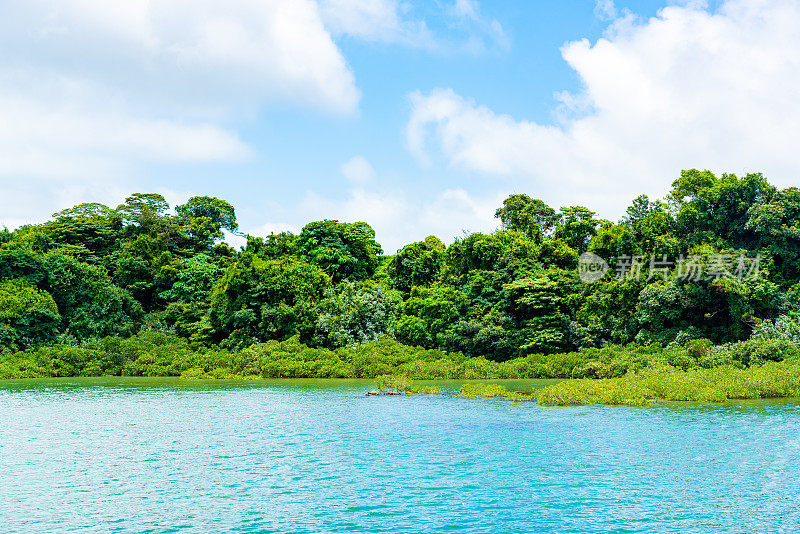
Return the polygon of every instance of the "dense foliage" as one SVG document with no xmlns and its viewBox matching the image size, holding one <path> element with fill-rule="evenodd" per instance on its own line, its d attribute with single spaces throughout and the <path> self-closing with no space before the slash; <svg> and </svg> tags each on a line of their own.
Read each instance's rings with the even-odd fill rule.
<svg viewBox="0 0 800 534">
<path fill-rule="evenodd" d="M 313 221 L 298 234 L 283 233 L 262 238 L 247 236 L 247 245 L 238 251 L 221 242 L 225 232 L 239 231 L 234 207 L 214 197 L 194 197 L 173 210 L 159 194 L 134 194 L 116 208 L 87 203 L 55 213 L 51 221 L 0 233 L 0 376 L 61 376 L 65 374 L 138 374 L 264 376 L 375 376 L 400 370 L 416 377 L 606 377 L 644 368 L 655 357 L 681 370 L 727 364 L 745 366 L 792 357 L 800 336 L 800 189 L 778 190 L 759 174 L 714 176 L 710 171 L 684 171 L 663 201 L 638 196 L 618 222 L 603 220 L 583 206 L 552 207 L 525 194 L 510 195 L 498 209 L 499 231 L 466 235 L 448 246 L 432 235 L 386 257 L 367 222 Z M 593 283 L 582 283 L 577 269 L 583 252 L 606 259 L 669 258 L 679 260 L 637 276 L 632 264 Z M 758 269 L 744 277 L 718 263 L 720 258 L 760 257 Z M 703 270 L 704 276 L 686 277 L 687 262 Z"/>
<path fill-rule="evenodd" d="M 7 352 L 0 356 L 0 378 L 19 378 L 116 375 L 135 376 L 178 376 L 193 378 L 373 378 L 383 375 L 402 376 L 417 380 L 462 379 L 587 378 L 617 378 L 655 367 L 666 367 L 683 371 L 719 368 L 743 369 L 776 362 L 788 363 L 800 361 L 800 351 L 795 343 L 781 337 L 756 339 L 731 344 L 714 346 L 707 340 L 694 340 L 683 347 L 677 346 L 663 349 L 657 345 L 644 346 L 636 344 L 583 349 L 569 353 L 529 355 L 501 362 L 450 352 L 406 345 L 386 336 L 357 345 L 333 349 L 308 347 L 295 339 L 257 343 L 238 351 L 192 343 L 184 338 L 155 331 L 146 331 L 128 338 L 112 336 L 75 346 L 66 344 L 43 345 L 34 350 Z"/>
</svg>

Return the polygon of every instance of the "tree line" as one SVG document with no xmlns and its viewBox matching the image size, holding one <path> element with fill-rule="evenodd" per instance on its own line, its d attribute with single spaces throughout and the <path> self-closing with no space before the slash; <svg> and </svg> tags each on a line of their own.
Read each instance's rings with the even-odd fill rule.
<svg viewBox="0 0 800 534">
<path fill-rule="evenodd" d="M 48 222 L 0 232 L 0 349 L 6 353 L 40 350 L 49 346 L 83 347 L 107 338 L 128 338 L 150 331 L 177 338 L 198 350 L 218 349 L 236 352 L 260 343 L 291 341 L 313 349 L 350 349 L 385 338 L 427 350 L 439 350 L 501 362 L 627 344 L 676 348 L 701 339 L 717 344 L 741 342 L 776 323 L 796 325 L 800 296 L 800 189 L 773 187 L 762 174 L 716 176 L 708 171 L 684 170 L 664 199 L 635 198 L 619 221 L 603 220 L 585 206 L 554 207 L 525 194 L 510 195 L 497 210 L 499 229 L 491 233 L 471 233 L 447 245 L 433 235 L 386 255 L 367 222 L 311 221 L 297 234 L 285 232 L 264 237 L 247 236 L 247 244 L 237 251 L 222 241 L 223 231 L 238 232 L 235 210 L 227 201 L 200 195 L 172 209 L 160 194 L 134 194 L 114 209 L 100 204 L 83 204 L 58 212 Z M 607 277 L 588 285 L 578 275 L 579 256 L 587 251 L 603 258 L 665 256 L 692 257 L 707 265 L 716 255 L 760 257 L 759 276 L 744 279 L 728 276 L 688 280 L 672 268 L 657 277 Z"/>
</svg>

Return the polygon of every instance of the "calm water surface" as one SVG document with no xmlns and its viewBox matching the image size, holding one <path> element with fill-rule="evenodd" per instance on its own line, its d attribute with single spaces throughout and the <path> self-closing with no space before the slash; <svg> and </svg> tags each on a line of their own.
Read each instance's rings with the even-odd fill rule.
<svg viewBox="0 0 800 534">
<path fill-rule="evenodd" d="M 370 383 L 350 381 L 290 381 L 257 383 L 189 383 L 166 379 L 64 379 L 0 383 L 0 532 L 122 531 L 127 532 L 630 532 L 800 532 L 800 401 L 754 402 L 713 405 L 673 404 L 647 408 L 543 408 L 535 405 L 438 397 L 364 397 Z"/>
</svg>

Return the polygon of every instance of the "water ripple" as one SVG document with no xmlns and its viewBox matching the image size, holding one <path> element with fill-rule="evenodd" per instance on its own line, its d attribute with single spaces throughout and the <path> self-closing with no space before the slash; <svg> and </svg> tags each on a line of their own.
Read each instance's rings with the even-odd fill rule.
<svg viewBox="0 0 800 534">
<path fill-rule="evenodd" d="M 673 404 L 642 408 L 585 407 L 563 408 L 439 397 L 364 397 L 365 384 L 342 382 L 195 385 L 162 379 L 143 381 L 100 379 L 9 383 L 0 384 L 0 531 L 175 532 L 599 532 L 800 532 L 800 404 L 794 401 L 730 403 L 722 405 Z"/>
</svg>

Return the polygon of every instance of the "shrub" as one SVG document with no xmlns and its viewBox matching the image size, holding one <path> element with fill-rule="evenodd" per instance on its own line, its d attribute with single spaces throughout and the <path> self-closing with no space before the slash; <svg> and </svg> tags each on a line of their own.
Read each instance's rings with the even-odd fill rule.
<svg viewBox="0 0 800 534">
<path fill-rule="evenodd" d="M 800 346 L 800 320 L 794 319 L 784 314 L 773 321 L 766 320 L 757 325 L 754 329 L 750 340 L 759 341 L 779 340 L 789 342 Z"/>
</svg>

